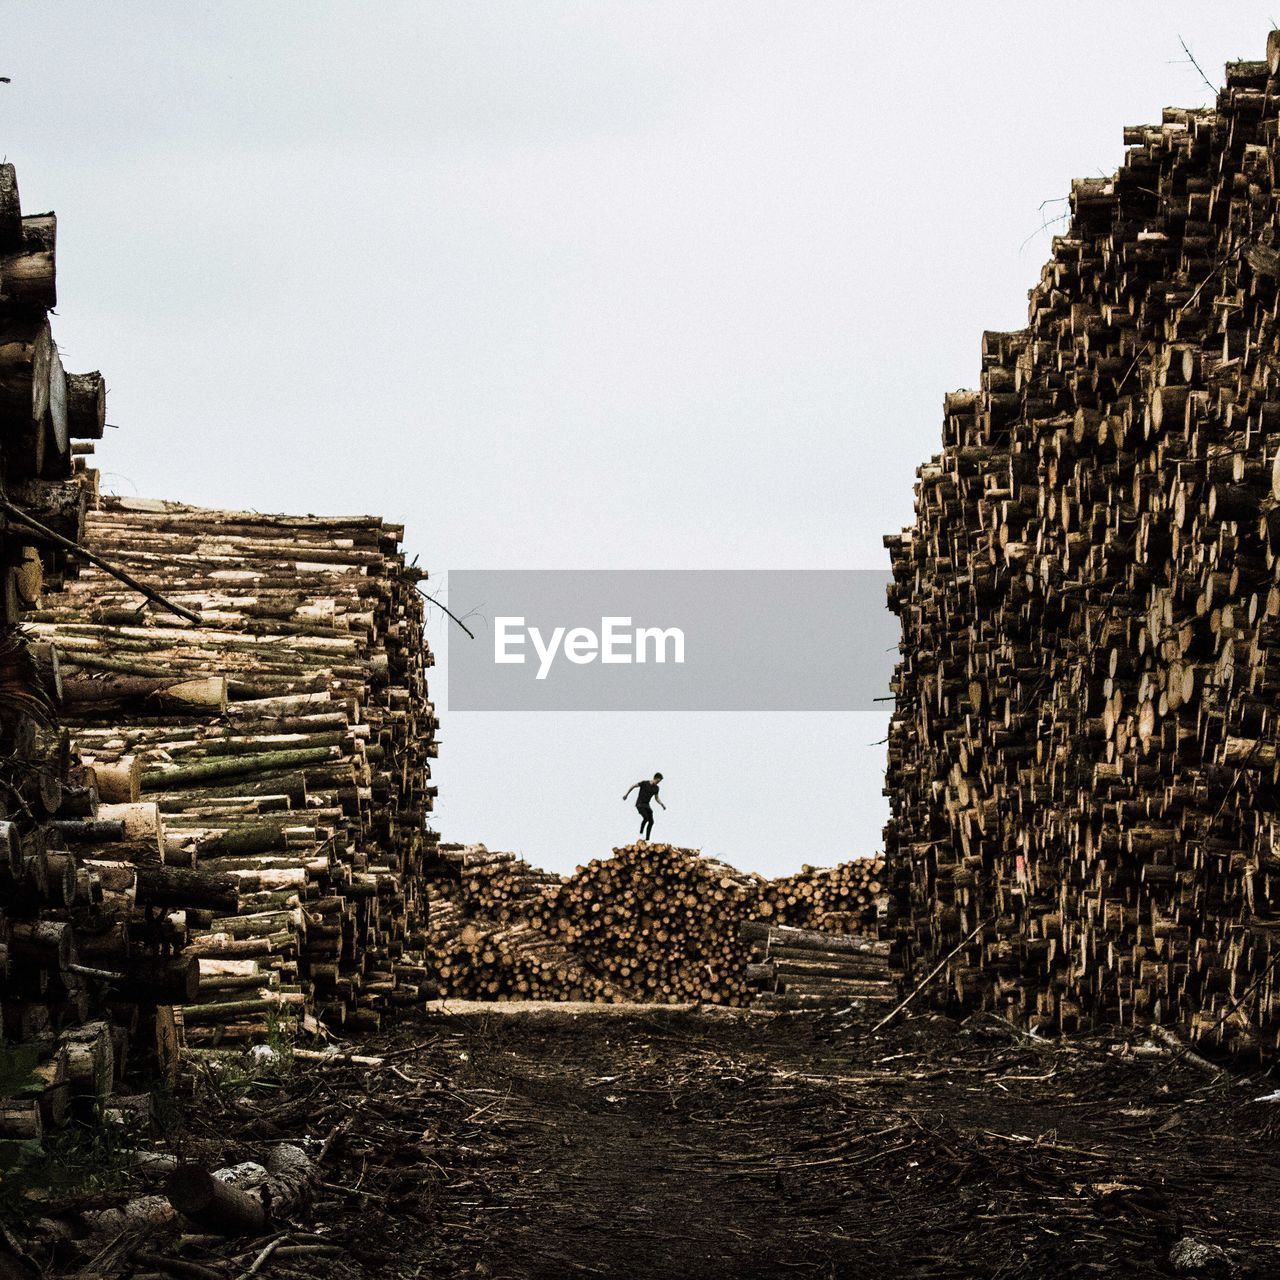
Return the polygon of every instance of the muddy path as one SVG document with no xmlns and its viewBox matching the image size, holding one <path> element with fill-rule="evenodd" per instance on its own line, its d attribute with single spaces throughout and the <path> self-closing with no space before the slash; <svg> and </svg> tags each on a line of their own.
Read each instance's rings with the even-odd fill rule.
<svg viewBox="0 0 1280 1280">
<path fill-rule="evenodd" d="M 348 1127 L 327 1158 L 320 1198 L 293 1225 L 293 1240 L 330 1242 L 322 1259 L 294 1258 L 287 1247 L 256 1274 L 284 1276 L 560 1278 L 949 1277 L 1280 1275 L 1280 1105 L 1252 1101 L 1276 1087 L 1265 1078 L 1214 1080 L 1179 1061 L 1137 1054 L 1122 1036 L 1037 1044 L 994 1025 L 920 1016 L 879 1035 L 815 1017 L 710 1019 L 692 1015 L 605 1020 L 586 1015 L 567 1025 L 540 1026 L 493 1018 L 414 1023 L 362 1051 L 394 1053 L 377 1071 L 326 1065 L 260 1081 L 237 1094 L 210 1088 L 177 1147 L 213 1161 L 263 1150 L 273 1141 Z M 196 1242 L 182 1255 L 219 1276 L 238 1277 L 256 1257 L 259 1243 L 205 1247 Z M 1194 1271 L 1177 1271 L 1170 1252 L 1189 1236 L 1208 1250 Z"/>
<path fill-rule="evenodd" d="M 1280 1104 L 1255 1101 L 1276 1086 L 1264 1076 L 1211 1077 L 1144 1044 L 1140 1033 L 1037 1043 L 999 1024 L 922 1015 L 873 1036 L 867 1025 L 810 1017 L 645 1014 L 521 1020 L 489 1015 L 415 1021 L 357 1051 L 386 1055 L 380 1066 L 294 1064 L 292 1069 L 199 1085 L 167 1147 L 213 1167 L 264 1155 L 278 1141 L 337 1136 L 325 1155 L 320 1196 L 267 1239 L 222 1241 L 166 1230 L 95 1260 L 95 1276 L 187 1275 L 212 1280 L 264 1277 L 488 1277 L 493 1280 L 803 1277 L 1275 1276 L 1280 1273 Z M 198 1270 L 163 1270 L 159 1256 Z"/>
</svg>

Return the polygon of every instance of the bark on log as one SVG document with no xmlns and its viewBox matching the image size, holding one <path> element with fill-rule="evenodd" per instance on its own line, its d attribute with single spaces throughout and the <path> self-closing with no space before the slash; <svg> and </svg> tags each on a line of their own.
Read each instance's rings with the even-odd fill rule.
<svg viewBox="0 0 1280 1280">
<path fill-rule="evenodd" d="M 283 1144 L 270 1153 L 265 1166 L 247 1165 L 211 1173 L 201 1165 L 190 1163 L 179 1164 L 166 1182 L 166 1194 L 175 1209 L 202 1229 L 228 1236 L 259 1234 L 271 1221 L 286 1219 L 313 1196 L 319 1177 L 318 1170 L 308 1155 L 299 1147 Z"/>
</svg>

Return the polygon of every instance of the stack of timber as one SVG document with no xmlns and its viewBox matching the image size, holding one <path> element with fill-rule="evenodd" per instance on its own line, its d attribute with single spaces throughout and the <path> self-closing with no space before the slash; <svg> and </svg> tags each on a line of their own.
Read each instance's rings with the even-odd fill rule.
<svg viewBox="0 0 1280 1280">
<path fill-rule="evenodd" d="M 920 970 L 956 951 L 947 969 L 954 998 L 1038 1027 L 1072 1029 L 1100 1021 L 1178 1023 L 1201 1044 L 1270 1058 L 1280 1044 L 1280 206 L 1280 33 L 1271 34 L 1266 61 L 1231 63 L 1214 109 L 1164 111 L 1162 123 L 1125 129 L 1125 163 L 1114 176 L 1073 183 L 1070 223 L 1031 294 L 1028 328 L 983 336 L 981 386 L 945 397 L 944 451 L 919 470 L 915 525 L 892 539 L 892 604 L 903 624 L 886 786 L 893 812 L 885 835 L 897 928 Z"/>
<path fill-rule="evenodd" d="M 534 867 L 510 852 L 490 851 L 483 845 L 441 844 L 428 882 L 431 904 L 427 949 L 427 990 L 438 998 L 515 1000 L 522 999 L 611 1001 L 623 999 L 620 993 L 589 966 L 587 960 L 547 933 L 547 907 L 565 878 Z"/>
<path fill-rule="evenodd" d="M 836 1008 L 859 1003 L 888 1003 L 895 999 L 898 989 L 890 970 L 891 942 L 871 938 L 789 927 L 748 920 L 739 927 L 740 938 L 750 946 L 750 962 L 745 970 L 746 982 L 758 992 L 753 1005 L 763 1008 L 782 1009 Z"/>
<path fill-rule="evenodd" d="M 427 926 L 422 868 L 435 789 L 429 783 L 437 723 L 425 683 L 431 656 L 424 637 L 419 571 L 405 565 L 400 528 L 373 517 L 319 518 L 208 510 L 151 500 L 108 498 L 87 519 L 87 544 L 102 557 L 143 578 L 199 618 L 192 624 L 155 612 L 93 568 L 33 616 L 32 630 L 60 654 L 64 717 L 86 764 L 111 783 L 111 799 L 156 814 L 151 837 L 171 874 L 206 873 L 237 887 L 240 905 L 216 907 L 201 922 L 192 944 L 200 959 L 199 994 L 185 1009 L 186 1039 L 194 1045 L 242 1042 L 319 1017 L 330 1026 L 375 1030 L 388 1010 L 421 999 Z"/>
<path fill-rule="evenodd" d="M 884 858 L 864 858 L 852 860 L 827 869 L 805 865 L 796 875 L 771 879 L 763 885 L 757 911 L 760 916 L 780 924 L 835 933 L 854 933 L 864 929 L 874 932 L 887 901 Z"/>
<path fill-rule="evenodd" d="M 429 872 L 431 909 L 427 966 L 431 993 L 443 998 L 580 1000 L 744 1004 L 751 998 L 747 977 L 751 956 L 737 929 L 739 921 L 762 920 L 778 926 L 780 915 L 809 929 L 816 920 L 826 921 L 829 935 L 876 931 L 875 904 L 882 862 L 866 858 L 834 868 L 806 868 L 798 875 L 772 881 L 745 873 L 696 851 L 655 844 L 631 844 L 564 877 L 537 868 L 509 852 L 489 851 L 484 845 L 439 844 Z"/>
<path fill-rule="evenodd" d="M 489 850 L 482 844 L 470 845 L 439 843 L 428 881 L 432 899 L 455 902 L 500 924 L 524 920 L 538 928 L 544 927 L 543 909 L 548 898 L 553 897 L 566 878 L 538 868 L 511 852 Z"/>
<path fill-rule="evenodd" d="M 183 946 L 209 910 L 236 911 L 236 885 L 222 878 L 178 872 L 160 865 L 153 806 L 110 804 L 111 778 L 76 762 L 56 721 L 62 689 L 56 650 L 35 642 L 16 624 L 77 572 L 86 508 L 95 493 L 97 476 L 83 462 L 105 425 L 105 387 L 100 373 L 67 374 L 51 334 L 48 312 L 56 303 L 56 218 L 51 214 L 22 216 L 14 168 L 0 164 L 0 685 L 0 1079 L 0 1142 L 37 1140 L 75 1114 L 98 1109 L 125 1075 L 176 1066 L 177 1022 L 172 1008 L 196 995 L 196 960 Z M 113 1103 L 121 1111 L 146 1112 L 147 1094 Z"/>
<path fill-rule="evenodd" d="M 590 956 L 592 967 L 631 1000 L 660 1003 L 699 1002 L 740 1006 L 749 1000 L 745 979 L 746 953 L 736 934 L 737 922 L 750 916 L 758 903 L 761 879 L 694 851 L 644 842 L 617 848 L 612 858 L 591 860 L 547 898 L 548 928 L 573 950 Z"/>
<path fill-rule="evenodd" d="M 617 987 L 591 969 L 586 959 L 557 939 L 527 923 L 489 926 L 464 917 L 455 904 L 433 902 L 429 936 L 426 989 L 429 996 L 448 999 L 619 1001 L 625 998 Z"/>
</svg>

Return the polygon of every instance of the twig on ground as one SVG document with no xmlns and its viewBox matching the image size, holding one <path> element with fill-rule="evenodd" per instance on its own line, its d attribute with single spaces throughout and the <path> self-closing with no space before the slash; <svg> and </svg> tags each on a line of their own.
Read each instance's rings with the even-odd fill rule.
<svg viewBox="0 0 1280 1280">
<path fill-rule="evenodd" d="M 250 1267 L 238 1276 L 236 1280 L 247 1280 L 260 1273 L 272 1255 L 288 1238 L 288 1233 L 282 1233 L 270 1241 L 259 1253 Z"/>
<path fill-rule="evenodd" d="M 1198 1070 L 1216 1079 L 1223 1077 L 1226 1073 L 1224 1069 L 1212 1063 L 1197 1053 L 1170 1030 L 1161 1026 L 1151 1026 L 1150 1035 L 1172 1053 L 1171 1063 L 1182 1059 Z"/>
</svg>

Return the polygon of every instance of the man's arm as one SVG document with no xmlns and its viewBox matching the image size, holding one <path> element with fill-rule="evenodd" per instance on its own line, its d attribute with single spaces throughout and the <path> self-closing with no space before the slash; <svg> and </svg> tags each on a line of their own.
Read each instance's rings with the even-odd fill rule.
<svg viewBox="0 0 1280 1280">
<path fill-rule="evenodd" d="M 657 804 L 665 810 L 666 808 L 665 804 L 661 800 L 657 794 L 655 794 L 654 799 Z"/>
<path fill-rule="evenodd" d="M 636 783 L 631 786 L 624 794 L 624 801 L 628 799 L 632 791 L 636 790 L 640 784 Z"/>
</svg>

